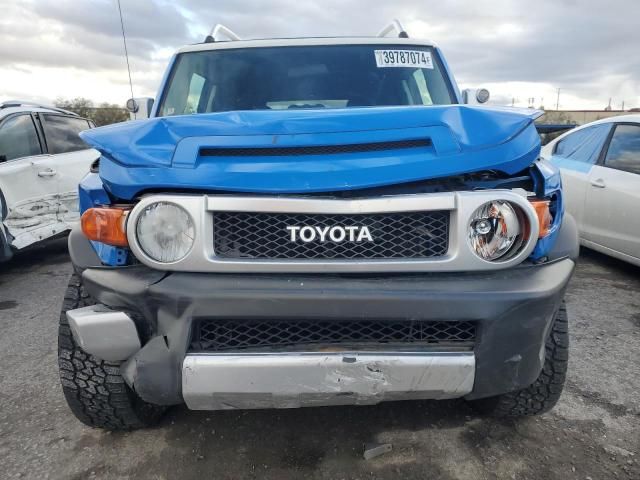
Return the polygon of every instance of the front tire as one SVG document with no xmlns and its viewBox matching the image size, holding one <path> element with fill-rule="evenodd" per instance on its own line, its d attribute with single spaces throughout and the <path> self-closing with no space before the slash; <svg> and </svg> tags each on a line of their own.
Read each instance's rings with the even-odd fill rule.
<svg viewBox="0 0 640 480">
<path fill-rule="evenodd" d="M 83 289 L 79 276 L 75 274 L 71 278 L 64 298 L 59 323 L 58 348 L 58 361 L 60 377 L 64 396 L 73 414 L 86 425 L 110 430 L 130 430 L 152 426 L 158 421 L 166 408 L 151 404 L 140 399 L 126 383 L 120 373 L 120 364 L 101 360 L 85 352 L 76 344 L 67 321 L 66 311 L 96 304 Z"/>
<path fill-rule="evenodd" d="M 565 383 L 568 364 L 569 348 L 568 323 L 568 316 L 565 302 L 563 301 L 555 316 L 551 331 L 546 341 L 545 348 L 545 359 L 542 371 L 534 383 L 526 388 L 496 396 L 472 401 L 469 402 L 474 409 L 483 414 L 499 417 L 515 417 L 536 415 L 544 413 L 552 409 L 559 400 Z"/>
</svg>

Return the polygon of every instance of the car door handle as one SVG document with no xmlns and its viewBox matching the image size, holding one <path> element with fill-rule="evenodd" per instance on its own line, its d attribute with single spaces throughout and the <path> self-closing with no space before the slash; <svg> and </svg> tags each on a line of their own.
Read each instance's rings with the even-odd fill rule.
<svg viewBox="0 0 640 480">
<path fill-rule="evenodd" d="M 41 171 L 38 172 L 38 176 L 41 177 L 50 177 L 55 175 L 58 173 L 54 170 L 49 168 L 48 169 Z"/>
<path fill-rule="evenodd" d="M 590 182 L 593 187 L 600 188 L 605 188 L 606 186 L 604 181 L 602 178 L 598 178 L 598 179 L 591 180 Z"/>
</svg>

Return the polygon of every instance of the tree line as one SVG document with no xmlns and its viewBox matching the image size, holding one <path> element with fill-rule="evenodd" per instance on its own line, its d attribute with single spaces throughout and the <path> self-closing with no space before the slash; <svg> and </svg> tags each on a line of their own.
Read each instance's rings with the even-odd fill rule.
<svg viewBox="0 0 640 480">
<path fill-rule="evenodd" d="M 75 113 L 82 117 L 93 121 L 96 126 L 102 126 L 120 122 L 128 121 L 130 119 L 128 110 L 116 104 L 110 104 L 106 102 L 101 103 L 96 106 L 91 100 L 81 97 L 73 99 L 68 99 L 58 98 L 55 102 L 55 106 Z"/>
</svg>

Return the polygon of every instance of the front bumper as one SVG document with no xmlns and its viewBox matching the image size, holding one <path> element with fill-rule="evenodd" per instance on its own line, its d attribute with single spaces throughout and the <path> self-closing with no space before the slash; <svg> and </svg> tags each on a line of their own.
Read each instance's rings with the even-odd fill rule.
<svg viewBox="0 0 640 480">
<path fill-rule="evenodd" d="M 357 352 L 298 352 L 290 353 L 208 354 L 187 354 L 183 363 L 182 380 L 182 392 L 185 402 L 191 410 L 274 408 L 295 408 L 305 406 L 317 406 L 363 404 L 373 404 L 387 400 L 417 398 L 443 399 L 463 396 L 473 390 L 475 358 L 473 353 Z"/>
<path fill-rule="evenodd" d="M 526 387 L 535 381 L 543 365 L 545 340 L 574 268 L 574 260 L 565 257 L 539 265 L 525 265 L 500 271 L 477 273 L 446 273 L 342 275 L 334 274 L 230 274 L 163 272 L 143 266 L 112 268 L 101 267 L 83 236 L 75 231 L 70 237 L 70 251 L 74 265 L 82 272 L 83 284 L 94 299 L 112 309 L 126 313 L 135 325 L 142 347 L 123 362 L 122 371 L 125 379 L 143 399 L 153 403 L 167 405 L 186 402 L 195 408 L 221 407 L 227 394 L 234 394 L 231 406 L 286 406 L 298 404 L 373 403 L 386 399 L 464 397 L 469 399 L 486 397 Z M 477 324 L 477 338 L 471 355 L 462 366 L 444 354 L 457 352 L 413 352 L 411 367 L 398 369 L 398 355 L 385 364 L 384 352 L 335 351 L 324 360 L 315 359 L 315 367 L 309 369 L 308 358 L 298 358 L 284 370 L 285 354 L 274 363 L 260 361 L 271 380 L 256 385 L 256 356 L 238 358 L 194 358 L 188 350 L 192 321 L 199 318 L 284 320 L 305 319 L 313 320 L 380 319 L 399 321 L 429 320 L 450 322 L 473 321 Z M 367 373 L 372 361 L 382 363 L 385 378 L 393 377 L 394 381 L 372 379 Z M 430 380 L 411 384 L 408 377 L 402 377 L 415 367 Z M 354 370 L 333 368 L 346 358 L 356 358 Z M 289 384 L 277 375 L 288 369 L 296 374 Z M 312 380 L 310 384 L 299 383 L 301 368 Z M 324 381 L 328 372 L 340 372 L 333 383 Z M 234 363 L 242 374 L 230 375 L 229 363 Z M 356 378 L 355 384 L 335 386 L 339 381 Z M 274 399 L 276 388 L 287 394 Z M 472 380 L 466 374 L 469 367 L 473 371 Z M 317 395 L 308 395 L 315 387 Z"/>
</svg>

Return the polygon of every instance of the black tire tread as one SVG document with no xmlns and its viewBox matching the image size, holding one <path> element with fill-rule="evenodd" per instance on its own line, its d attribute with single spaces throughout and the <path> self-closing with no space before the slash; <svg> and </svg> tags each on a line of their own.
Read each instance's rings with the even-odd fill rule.
<svg viewBox="0 0 640 480">
<path fill-rule="evenodd" d="M 79 276 L 74 273 L 71 278 L 63 300 L 59 323 L 58 340 L 58 361 L 61 384 L 65 398 L 71 410 L 80 421 L 89 426 L 112 430 L 129 430 L 147 427 L 157 422 L 165 408 L 144 402 L 128 387 L 120 373 L 119 364 L 101 360 L 83 351 L 77 344 L 74 339 L 67 321 L 66 311 L 95 304 L 83 288 Z"/>
<path fill-rule="evenodd" d="M 569 350 L 568 317 L 566 306 L 564 300 L 555 315 L 551 331 L 546 341 L 545 348 L 545 360 L 542 371 L 534 383 L 527 388 L 484 399 L 477 400 L 470 402 L 473 407 L 481 413 L 498 417 L 516 417 L 538 415 L 551 410 L 557 403 L 562 393 L 567 374 Z"/>
</svg>

